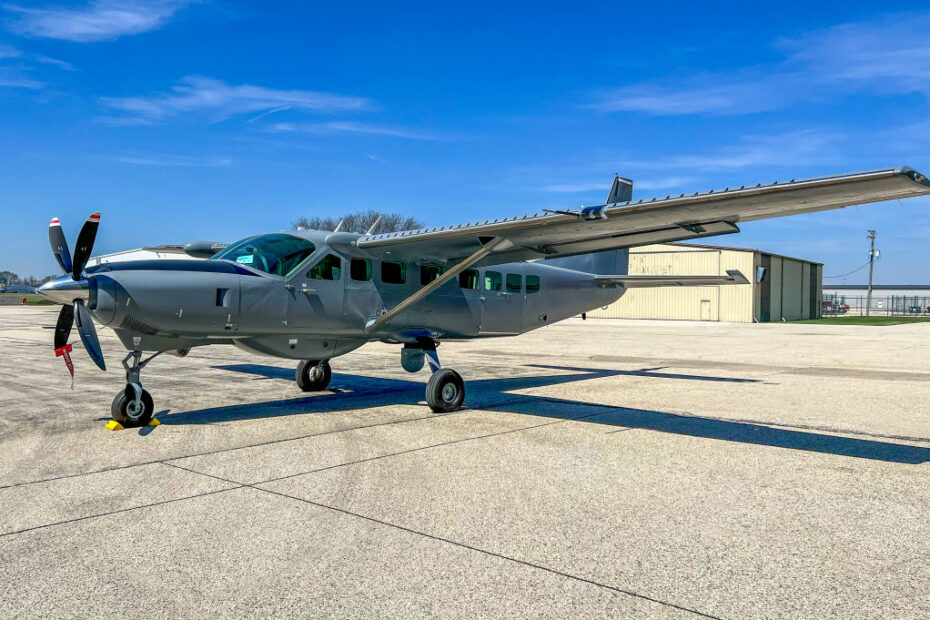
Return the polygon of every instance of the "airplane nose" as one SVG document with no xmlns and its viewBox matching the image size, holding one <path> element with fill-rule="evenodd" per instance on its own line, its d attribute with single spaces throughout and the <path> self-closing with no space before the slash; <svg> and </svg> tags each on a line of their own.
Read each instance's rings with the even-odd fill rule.
<svg viewBox="0 0 930 620">
<path fill-rule="evenodd" d="M 46 298 L 56 303 L 64 305 L 71 305 L 76 299 L 80 299 L 86 303 L 89 297 L 89 285 L 86 279 L 75 281 L 69 274 L 49 281 L 39 287 L 36 292 Z"/>
</svg>

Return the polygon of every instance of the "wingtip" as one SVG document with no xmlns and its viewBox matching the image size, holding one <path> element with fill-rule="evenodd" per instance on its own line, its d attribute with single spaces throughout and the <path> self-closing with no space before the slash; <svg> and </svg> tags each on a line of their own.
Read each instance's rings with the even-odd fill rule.
<svg viewBox="0 0 930 620">
<path fill-rule="evenodd" d="M 749 282 L 748 278 L 739 270 L 726 270 L 726 274 L 732 278 L 734 283 L 743 284 L 748 284 Z"/>
</svg>

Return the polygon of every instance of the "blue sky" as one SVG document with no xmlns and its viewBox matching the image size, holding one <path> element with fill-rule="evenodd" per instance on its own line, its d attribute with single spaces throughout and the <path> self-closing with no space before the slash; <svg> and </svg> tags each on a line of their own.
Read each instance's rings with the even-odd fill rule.
<svg viewBox="0 0 930 620">
<path fill-rule="evenodd" d="M 44 232 L 51 217 L 59 216 L 72 242 L 90 211 L 103 212 L 96 253 L 198 239 L 231 241 L 253 233 L 285 228 L 300 215 L 333 214 L 370 208 L 408 213 L 437 225 L 602 202 L 615 171 L 634 179 L 637 198 L 902 165 L 930 174 L 930 12 L 881 13 L 874 2 L 734 4 L 664 3 L 407 4 L 403 7 L 219 0 L 94 1 L 66 4 L 10 0 L 0 6 L 0 210 L 4 231 L 0 267 L 31 276 L 57 273 Z M 710 241 L 824 261 L 826 276 L 849 272 L 867 261 L 866 228 L 877 228 L 882 258 L 875 271 L 879 283 L 929 283 L 930 199 L 922 198 L 742 225 L 743 233 Z M 834 282 L 863 283 L 866 270 Z"/>
</svg>

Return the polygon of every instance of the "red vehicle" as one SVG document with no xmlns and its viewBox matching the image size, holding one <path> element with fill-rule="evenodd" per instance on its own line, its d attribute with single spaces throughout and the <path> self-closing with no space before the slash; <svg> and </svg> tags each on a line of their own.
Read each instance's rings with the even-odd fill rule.
<svg viewBox="0 0 930 620">
<path fill-rule="evenodd" d="M 839 299 L 824 299 L 822 302 L 822 315 L 829 315 L 846 314 L 849 309 L 849 305 L 845 303 L 845 298 Z"/>
</svg>

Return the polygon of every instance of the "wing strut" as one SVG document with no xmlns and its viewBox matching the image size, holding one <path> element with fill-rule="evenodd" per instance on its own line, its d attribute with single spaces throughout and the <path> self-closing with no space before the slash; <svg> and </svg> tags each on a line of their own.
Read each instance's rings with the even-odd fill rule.
<svg viewBox="0 0 930 620">
<path fill-rule="evenodd" d="M 479 249 L 415 293 L 404 300 L 385 314 L 376 319 L 370 320 L 366 326 L 366 331 L 371 331 L 389 321 L 410 306 L 418 302 L 462 272 L 489 254 L 496 249 L 506 249 L 513 244 L 502 237 L 493 237 Z"/>
</svg>

